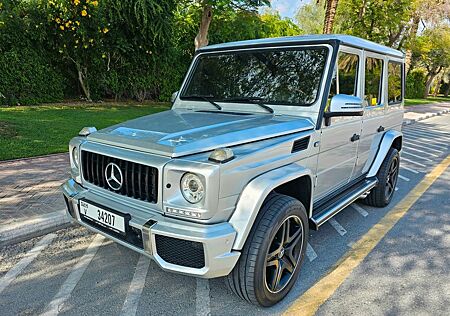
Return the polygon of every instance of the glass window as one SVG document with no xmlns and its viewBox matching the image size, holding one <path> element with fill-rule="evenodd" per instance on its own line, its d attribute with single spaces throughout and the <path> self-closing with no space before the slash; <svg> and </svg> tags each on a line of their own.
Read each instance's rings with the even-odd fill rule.
<svg viewBox="0 0 450 316">
<path fill-rule="evenodd" d="M 335 68 L 330 91 L 330 98 L 336 94 L 343 94 L 357 96 L 358 65 L 359 67 L 359 56 L 350 53 L 340 52 L 339 54 L 337 63 Z"/>
<path fill-rule="evenodd" d="M 388 64 L 388 103 L 390 104 L 401 103 L 403 94 L 402 75 L 402 64 L 398 62 L 391 62 L 391 60 Z"/>
<path fill-rule="evenodd" d="M 382 81 L 382 77 L 383 61 L 380 59 L 368 57 L 366 58 L 365 71 L 365 99 L 369 106 L 375 106 L 381 104 Z"/>
<path fill-rule="evenodd" d="M 311 104 L 316 100 L 327 59 L 328 49 L 323 47 L 264 50 L 254 50 L 200 55 L 189 81 L 180 98 L 189 100 L 189 96 L 201 95 L 215 101 L 229 102 L 239 100 L 239 103 L 245 103 L 244 99 L 251 100 L 258 99 L 262 102 L 269 104 L 278 104 L 306 106 Z"/>
</svg>

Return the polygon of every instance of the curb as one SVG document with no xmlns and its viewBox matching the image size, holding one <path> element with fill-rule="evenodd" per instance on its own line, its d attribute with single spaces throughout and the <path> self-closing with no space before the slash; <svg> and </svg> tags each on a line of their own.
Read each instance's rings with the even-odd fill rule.
<svg viewBox="0 0 450 316">
<path fill-rule="evenodd" d="M 61 210 L 33 218 L 26 221 L 23 221 L 18 224 L 13 224 L 4 229 L 0 230 L 0 247 L 17 243 L 52 232 L 61 229 L 70 225 L 70 220 L 65 210 Z"/>
<path fill-rule="evenodd" d="M 432 117 L 441 115 L 449 113 L 450 111 L 449 109 L 445 109 L 434 113 L 426 113 L 425 115 L 420 117 L 416 119 L 404 120 L 403 125 L 409 125 L 419 121 L 421 121 Z"/>
</svg>

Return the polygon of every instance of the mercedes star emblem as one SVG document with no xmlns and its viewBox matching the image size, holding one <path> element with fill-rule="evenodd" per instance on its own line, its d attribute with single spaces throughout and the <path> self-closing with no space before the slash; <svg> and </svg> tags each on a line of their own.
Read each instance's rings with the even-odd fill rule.
<svg viewBox="0 0 450 316">
<path fill-rule="evenodd" d="M 123 180 L 122 172 L 119 166 L 112 162 L 106 166 L 105 173 L 105 177 L 107 182 L 109 186 L 112 190 L 117 191 L 121 189 L 122 188 Z"/>
</svg>

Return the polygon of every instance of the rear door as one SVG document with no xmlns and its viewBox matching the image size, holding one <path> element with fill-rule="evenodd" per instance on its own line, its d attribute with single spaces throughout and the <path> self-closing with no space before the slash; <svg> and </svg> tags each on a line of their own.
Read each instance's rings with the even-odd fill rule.
<svg viewBox="0 0 450 316">
<path fill-rule="evenodd" d="M 353 135 L 360 135 L 362 118 L 358 116 L 352 117 L 333 117 L 329 126 L 322 125 L 320 145 L 320 151 L 318 155 L 318 161 L 316 185 L 315 190 L 315 199 L 318 200 L 348 183 L 351 178 L 356 162 L 358 144 L 358 140 L 353 137 Z M 360 96 L 362 90 L 358 84 L 361 70 L 362 51 L 354 48 L 341 47 L 336 64 L 328 103 L 335 94 L 344 94 L 356 96 Z"/>
<path fill-rule="evenodd" d="M 364 78 L 363 82 L 364 96 L 363 101 L 364 107 L 364 114 L 362 122 L 362 128 L 358 151 L 358 156 L 353 176 L 353 178 L 357 178 L 367 172 L 374 159 L 386 127 L 384 123 L 386 98 L 385 95 L 385 87 L 386 83 L 384 77 L 387 66 L 385 56 L 370 52 L 364 52 Z"/>
</svg>

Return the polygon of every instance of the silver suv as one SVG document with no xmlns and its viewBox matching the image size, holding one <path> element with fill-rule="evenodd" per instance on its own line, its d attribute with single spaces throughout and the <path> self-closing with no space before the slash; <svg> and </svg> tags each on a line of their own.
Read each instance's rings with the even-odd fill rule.
<svg viewBox="0 0 450 316">
<path fill-rule="evenodd" d="M 402 136 L 404 76 L 404 57 L 401 52 L 356 37 L 337 35 L 323 36 L 304 36 L 244 41 L 209 46 L 198 50 L 179 92 L 174 94 L 171 110 L 136 119 L 98 131 L 93 127 L 84 128 L 70 143 L 71 178 L 62 187 L 69 214 L 74 221 L 152 259 L 164 270 L 206 278 L 223 277 L 234 292 L 246 301 L 264 306 L 274 305 L 287 294 L 296 281 L 304 257 L 310 229 L 316 229 L 358 198 L 375 207 L 384 207 L 391 201 L 398 177 Z"/>
</svg>

